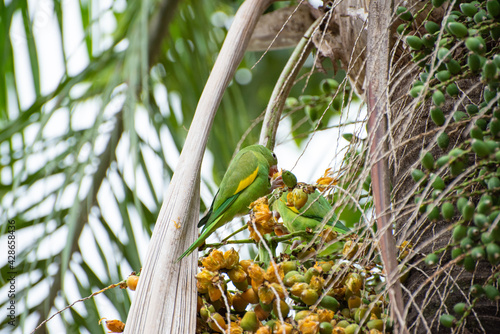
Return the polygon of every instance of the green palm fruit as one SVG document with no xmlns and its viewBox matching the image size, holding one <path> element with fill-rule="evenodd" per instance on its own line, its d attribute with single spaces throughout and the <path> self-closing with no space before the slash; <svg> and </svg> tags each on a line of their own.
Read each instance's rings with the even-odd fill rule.
<svg viewBox="0 0 500 334">
<path fill-rule="evenodd" d="M 326 296 L 321 300 L 320 305 L 321 306 L 334 312 L 337 312 L 340 306 L 340 303 L 334 297 L 330 296 Z"/>
<path fill-rule="evenodd" d="M 436 161 L 436 165 L 440 168 L 447 164 L 450 160 L 450 157 L 448 155 L 444 155 L 437 159 Z"/>
<path fill-rule="evenodd" d="M 460 246 L 463 250 L 467 251 L 471 249 L 475 244 L 475 243 L 471 238 L 467 236 L 468 237 L 463 238 L 460 243 Z"/>
<path fill-rule="evenodd" d="M 472 116 L 478 113 L 479 110 L 477 105 L 473 104 L 469 104 L 466 106 L 466 110 L 468 114 Z"/>
<path fill-rule="evenodd" d="M 448 221 L 452 219 L 455 213 L 454 206 L 451 202 L 444 202 L 441 206 L 441 214 L 445 220 L 449 220 Z"/>
<path fill-rule="evenodd" d="M 455 96 L 457 96 L 459 94 L 459 90 L 456 84 L 455 83 L 451 83 L 447 85 L 446 90 L 447 94 L 452 97 Z"/>
<path fill-rule="evenodd" d="M 422 42 L 424 46 L 430 49 L 432 49 L 434 46 L 436 39 L 436 37 L 430 34 L 425 34 L 422 38 Z"/>
<path fill-rule="evenodd" d="M 438 59 L 444 62 L 449 62 L 447 61 L 451 60 L 451 57 L 449 49 L 445 48 L 446 47 L 441 47 L 438 51 L 437 55 Z"/>
<path fill-rule="evenodd" d="M 414 86 L 410 91 L 410 96 L 414 97 L 412 98 L 417 98 L 421 93 L 424 89 L 424 86 L 422 85 L 417 85 L 419 86 Z"/>
<path fill-rule="evenodd" d="M 433 179 L 432 183 L 432 187 L 437 190 L 444 190 L 446 186 L 444 180 L 438 175 L 433 175 L 432 177 L 431 175 L 431 180 Z"/>
<path fill-rule="evenodd" d="M 430 114 L 432 121 L 438 126 L 442 126 L 445 122 L 445 118 L 444 114 L 440 108 L 433 108 L 432 110 L 431 108 Z"/>
<path fill-rule="evenodd" d="M 412 35 L 406 37 L 406 41 L 410 48 L 414 50 L 419 50 L 422 48 L 423 44 L 422 40 L 419 37 Z"/>
<path fill-rule="evenodd" d="M 467 61 L 468 66 L 471 71 L 474 72 L 478 72 L 481 67 L 481 63 L 480 56 L 474 53 L 470 53 L 468 56 Z"/>
<path fill-rule="evenodd" d="M 494 0 L 489 0 L 491 1 L 487 1 L 486 6 L 489 15 L 491 15 L 492 17 L 496 17 L 500 15 L 500 5 L 498 1 Z"/>
<path fill-rule="evenodd" d="M 433 94 L 432 95 L 432 100 L 434 104 L 438 107 L 442 107 L 445 103 L 445 98 L 443 93 L 439 90 L 435 90 Z"/>
<path fill-rule="evenodd" d="M 475 139 L 482 140 L 483 140 L 483 131 L 477 126 L 473 126 L 470 131 L 470 137 Z"/>
<path fill-rule="evenodd" d="M 497 265 L 500 261 L 500 246 L 495 243 L 492 242 L 488 244 L 487 243 L 486 248 L 487 258 L 489 262 L 493 265 Z"/>
<path fill-rule="evenodd" d="M 451 59 L 446 65 L 447 68 L 450 73 L 454 75 L 462 72 L 462 70 L 461 66 L 459 62 L 453 59 Z"/>
<path fill-rule="evenodd" d="M 319 333 L 322 334 L 332 334 L 334 328 L 332 324 L 328 322 L 321 322 L 319 326 Z"/>
<path fill-rule="evenodd" d="M 449 137 L 445 131 L 438 136 L 437 141 L 438 146 L 442 149 L 446 149 L 449 145 Z"/>
<path fill-rule="evenodd" d="M 500 298 L 500 293 L 498 289 L 492 285 L 488 284 L 483 287 L 483 288 L 485 296 L 489 299 L 493 301 L 498 301 Z"/>
<path fill-rule="evenodd" d="M 472 142 L 472 150 L 480 157 L 484 157 L 489 155 L 490 153 L 488 146 L 485 143 L 485 142 L 479 139 L 473 139 Z"/>
<path fill-rule="evenodd" d="M 447 314 L 442 314 L 440 318 L 440 324 L 447 328 L 450 328 L 455 326 L 456 322 L 456 320 L 454 316 Z"/>
<path fill-rule="evenodd" d="M 488 218 L 486 215 L 478 213 L 477 213 L 475 214 L 474 215 L 474 223 L 477 227 L 482 228 L 484 227 L 487 222 L 488 224 Z"/>
<path fill-rule="evenodd" d="M 426 211 L 428 216 L 428 219 L 432 221 L 436 221 L 440 218 L 439 217 L 440 212 L 438 207 L 433 204 L 428 204 L 427 207 Z"/>
<path fill-rule="evenodd" d="M 461 316 L 465 313 L 467 309 L 467 305 L 464 303 L 456 303 L 453 308 L 455 313 L 456 313 Z"/>
<path fill-rule="evenodd" d="M 490 190 L 494 190 L 500 187 L 500 182 L 499 178 L 495 177 L 491 177 L 487 182 L 488 188 Z"/>
<path fill-rule="evenodd" d="M 373 329 L 375 329 L 379 331 L 383 331 L 384 325 L 384 321 L 381 319 L 373 319 L 369 321 L 368 321 L 366 325 L 370 330 Z"/>
<path fill-rule="evenodd" d="M 470 256 L 466 256 L 464 259 L 463 265 L 465 270 L 469 272 L 474 272 L 476 265 L 476 261 Z"/>
<path fill-rule="evenodd" d="M 432 0 L 432 5 L 437 8 L 438 7 L 439 7 L 446 1 L 444 0 Z"/>
<path fill-rule="evenodd" d="M 427 31 L 431 34 L 435 34 L 435 33 L 440 31 L 441 26 L 438 24 L 432 21 L 427 21 L 424 26 Z"/>
<path fill-rule="evenodd" d="M 289 171 L 283 171 L 282 174 L 282 179 L 285 185 L 290 189 L 294 188 L 297 183 L 297 179 L 295 175 Z"/>
<path fill-rule="evenodd" d="M 459 122 L 460 121 L 468 118 L 468 116 L 465 112 L 461 111 L 457 111 L 453 114 L 453 118 L 455 122 Z"/>
<path fill-rule="evenodd" d="M 488 19 L 486 12 L 483 10 L 479 10 L 474 16 L 474 22 L 478 24 L 479 24 Z"/>
<path fill-rule="evenodd" d="M 421 158 L 421 162 L 423 167 L 429 170 L 433 170 L 434 166 L 434 159 L 431 153 L 429 152 L 424 153 L 426 154 L 422 154 Z"/>
<path fill-rule="evenodd" d="M 414 169 L 411 174 L 414 181 L 417 182 L 421 180 L 425 175 L 426 174 L 422 171 L 417 169 Z"/>
<path fill-rule="evenodd" d="M 462 215 L 465 221 L 469 221 L 472 220 L 475 208 L 475 207 L 473 203 L 469 201 L 463 208 L 462 211 Z"/>
<path fill-rule="evenodd" d="M 413 19 L 413 17 L 406 7 L 399 6 L 396 11 L 396 13 L 402 20 L 407 21 L 412 21 Z"/>
<path fill-rule="evenodd" d="M 431 253 L 427 255 L 425 259 L 425 264 L 428 266 L 433 266 L 438 263 L 439 259 L 437 254 L 433 253 Z"/>
<path fill-rule="evenodd" d="M 480 260 L 486 257 L 486 255 L 485 250 L 483 246 L 478 246 L 471 249 L 471 257 L 476 260 Z"/>
<path fill-rule="evenodd" d="M 457 22 L 451 22 L 448 24 L 448 28 L 450 32 L 454 35 L 459 38 L 463 38 L 463 37 L 467 36 L 468 32 L 466 26 L 461 23 Z"/>
<path fill-rule="evenodd" d="M 492 136 L 497 137 L 499 137 L 500 135 L 500 121 L 498 118 L 494 117 L 495 118 L 492 118 L 489 124 L 489 128 Z"/>
<path fill-rule="evenodd" d="M 407 32 L 405 33 L 406 28 L 408 27 L 408 23 L 404 23 L 400 24 L 397 28 L 397 30 L 396 30 L 399 35 L 403 35 L 404 34 L 406 35 Z"/>
<path fill-rule="evenodd" d="M 463 225 L 459 224 L 461 225 L 458 225 L 454 228 L 452 233 L 452 237 L 455 242 L 458 242 L 465 238 L 467 235 L 467 227 Z"/>
<path fill-rule="evenodd" d="M 467 16 L 470 17 L 474 17 L 478 10 L 477 7 L 470 3 L 463 3 L 459 5 L 462 12 L 463 13 Z"/>
<path fill-rule="evenodd" d="M 447 70 L 443 70 L 436 73 L 436 78 L 441 82 L 443 82 L 449 80 L 451 76 L 451 73 Z"/>
<path fill-rule="evenodd" d="M 482 74 L 482 79 L 485 81 L 489 81 L 495 78 L 496 72 L 497 72 L 497 68 L 494 62 L 490 60 L 487 60 L 483 67 Z M 489 101 L 487 100 L 486 100 L 487 102 Z"/>
<path fill-rule="evenodd" d="M 478 284 L 475 284 L 470 287 L 470 292 L 471 296 L 475 298 L 478 297 L 482 296 L 484 294 L 484 290 L 482 286 Z"/>
</svg>

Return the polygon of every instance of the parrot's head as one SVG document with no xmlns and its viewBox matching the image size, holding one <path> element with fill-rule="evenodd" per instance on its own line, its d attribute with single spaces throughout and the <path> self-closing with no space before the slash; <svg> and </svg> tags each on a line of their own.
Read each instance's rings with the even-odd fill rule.
<svg viewBox="0 0 500 334">
<path fill-rule="evenodd" d="M 251 145 L 253 146 L 249 146 L 245 149 L 249 149 L 259 153 L 264 157 L 267 162 L 269 166 L 269 177 L 271 177 L 276 173 L 278 172 L 277 163 L 277 158 L 275 154 L 270 150 L 264 146 L 262 145 Z"/>
<path fill-rule="evenodd" d="M 272 178 L 274 174 L 276 174 L 278 171 L 277 162 L 277 158 L 274 152 L 271 152 L 272 156 L 272 159 L 268 159 L 269 165 L 270 166 L 269 173 L 269 177 Z"/>
</svg>

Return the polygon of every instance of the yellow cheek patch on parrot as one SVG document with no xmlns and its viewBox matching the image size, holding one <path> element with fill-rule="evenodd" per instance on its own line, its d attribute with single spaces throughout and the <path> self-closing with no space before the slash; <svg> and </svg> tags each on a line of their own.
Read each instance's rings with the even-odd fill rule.
<svg viewBox="0 0 500 334">
<path fill-rule="evenodd" d="M 253 173 L 241 181 L 240 182 L 238 186 L 238 187 L 234 193 L 235 194 L 239 193 L 241 191 L 250 185 L 256 178 L 258 173 L 259 167 L 257 167 Z"/>
</svg>

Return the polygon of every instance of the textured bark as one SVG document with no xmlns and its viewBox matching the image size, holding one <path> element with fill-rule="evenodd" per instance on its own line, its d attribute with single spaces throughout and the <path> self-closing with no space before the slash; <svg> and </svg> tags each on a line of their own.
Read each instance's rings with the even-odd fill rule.
<svg viewBox="0 0 500 334">
<path fill-rule="evenodd" d="M 411 169 L 419 166 L 421 150 L 433 152 L 435 156 L 441 156 L 443 152 L 436 144 L 436 139 L 445 127 L 450 139 L 449 150 L 466 139 L 468 132 L 468 122 L 456 123 L 451 118 L 454 111 L 465 109 L 465 105 L 479 100 L 483 88 L 478 78 L 457 81 L 457 84 L 470 100 L 451 99 L 448 95 L 446 104 L 442 109 L 448 118 L 444 127 L 438 129 L 429 118 L 431 102 L 419 104 L 408 94 L 414 81 L 420 70 L 411 60 L 408 48 L 396 33 L 396 27 L 404 21 L 392 18 L 391 28 L 389 80 L 388 149 L 387 157 L 389 162 L 393 221 L 396 225 L 395 234 L 398 246 L 407 239 L 415 245 L 414 252 L 404 261 L 411 270 L 403 290 L 405 305 L 404 317 L 410 333 L 450 333 L 449 329 L 439 326 L 439 316 L 444 313 L 452 313 L 453 305 L 458 302 L 472 302 L 468 295 L 471 284 L 484 282 L 491 273 L 491 266 L 485 261 L 480 262 L 473 275 L 452 264 L 449 252 L 445 252 L 438 267 L 430 268 L 422 265 L 424 255 L 450 244 L 451 234 L 450 228 L 459 218 L 450 222 L 441 221 L 429 223 L 414 204 L 415 183 L 410 176 Z M 340 61 L 356 91 L 363 97 L 367 90 L 365 72 L 366 56 L 372 51 L 367 49 L 367 4 L 363 1 L 343 1 L 332 10 L 330 22 L 322 36 L 316 35 L 315 43 L 322 56 L 330 58 L 333 63 Z M 454 330 L 459 333 L 496 333 L 500 327 L 499 309 L 495 303 L 481 297 L 464 324 Z M 439 23 L 449 10 L 446 4 L 437 9 L 427 5 L 428 1 L 409 1 L 404 4 L 413 13 L 422 12 L 413 22 L 413 28 L 423 30 L 422 22 L 426 19 Z M 313 15 L 318 16 L 320 11 L 313 11 Z M 466 51 L 457 49 L 455 54 Z"/>
</svg>

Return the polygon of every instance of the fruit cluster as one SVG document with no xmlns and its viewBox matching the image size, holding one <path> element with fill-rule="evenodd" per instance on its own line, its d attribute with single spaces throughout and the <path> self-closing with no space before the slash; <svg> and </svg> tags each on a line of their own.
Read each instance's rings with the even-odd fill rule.
<svg viewBox="0 0 500 334">
<path fill-rule="evenodd" d="M 279 264 L 273 262 L 265 269 L 255 262 L 248 260 L 239 261 L 238 253 L 231 249 L 224 253 L 214 249 L 209 255 L 201 260 L 201 272 L 197 275 L 198 287 L 198 333 L 281 333 L 379 333 L 391 331 L 391 323 L 387 316 L 387 301 L 380 291 L 384 288 L 379 266 L 372 264 L 364 267 L 345 261 L 290 261 L 283 257 Z M 235 269 L 239 275 L 234 274 Z"/>
<path fill-rule="evenodd" d="M 429 267 L 440 263 L 440 255 L 450 249 L 452 259 L 457 265 L 461 265 L 468 271 L 473 272 L 478 261 L 488 261 L 493 267 L 500 263 L 500 152 L 500 58 L 498 41 L 500 37 L 500 3 L 496 0 L 462 2 L 441 22 L 425 21 L 425 31 L 412 31 L 414 17 L 404 6 L 397 9 L 398 17 L 404 21 L 397 29 L 404 38 L 415 62 L 421 69 L 419 77 L 413 84 L 410 93 L 419 105 L 430 105 L 429 117 L 435 126 L 435 142 L 440 149 L 429 147 L 422 153 L 420 161 L 423 169 L 414 169 L 410 174 L 419 187 L 414 200 L 420 211 L 431 222 L 442 220 L 453 222 L 452 239 L 447 247 L 426 255 L 424 261 Z M 470 312 L 474 305 L 474 298 L 487 297 L 493 300 L 500 299 L 497 280 L 498 273 L 494 271 L 486 282 L 471 285 L 470 295 L 474 297 L 469 305 L 462 303 L 455 304 L 454 312 L 462 318 L 458 321 L 453 314 L 441 315 L 440 324 L 446 327 L 457 326 Z M 458 131 L 468 133 L 468 138 L 451 148 L 449 133 Z M 475 89 L 482 89 L 480 96 L 475 103 L 467 96 Z M 481 86 L 469 87 L 463 82 L 468 79 L 480 79 Z M 433 7 L 440 7 L 445 1 L 432 1 Z M 455 106 L 450 105 L 447 101 L 453 101 Z"/>
</svg>

